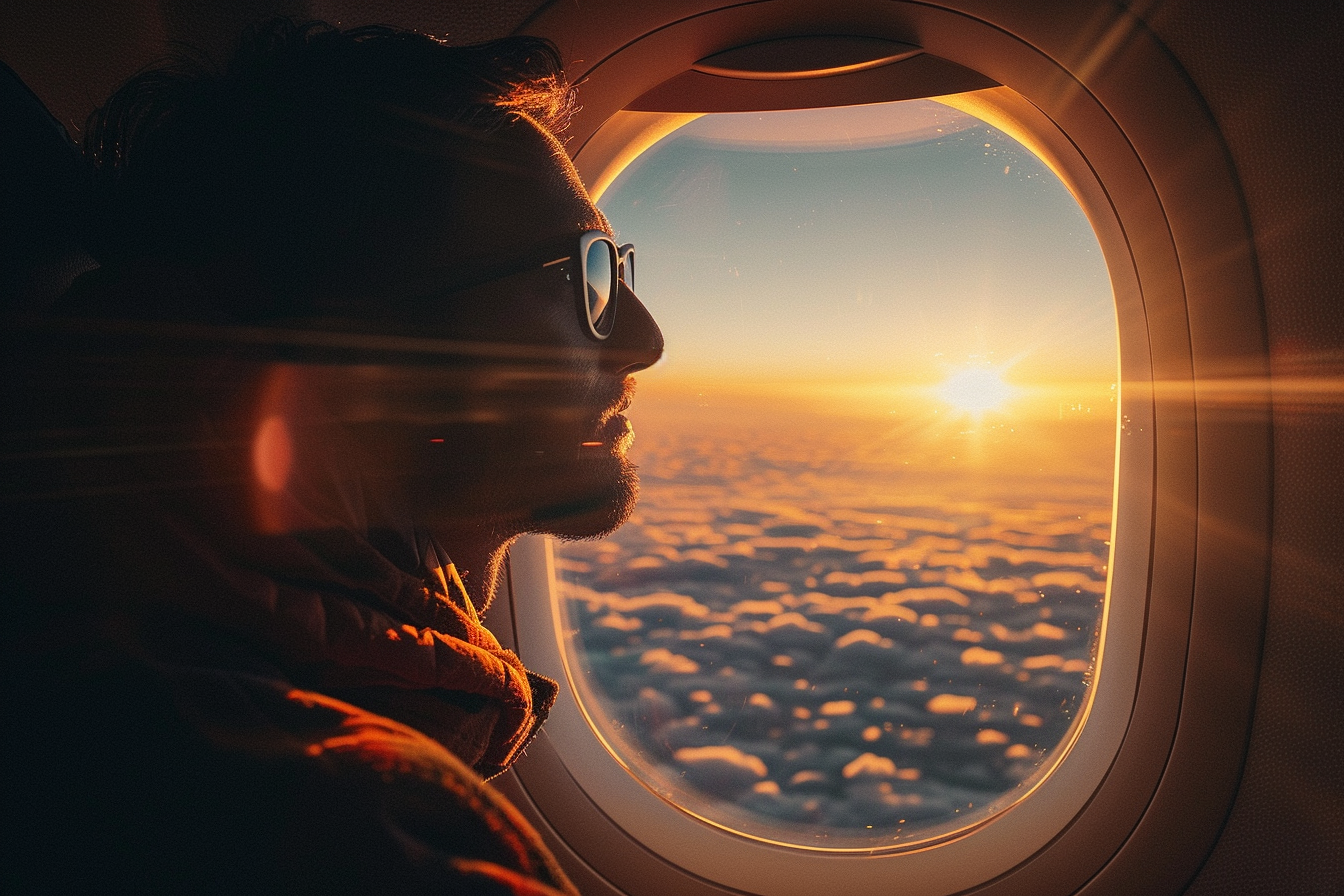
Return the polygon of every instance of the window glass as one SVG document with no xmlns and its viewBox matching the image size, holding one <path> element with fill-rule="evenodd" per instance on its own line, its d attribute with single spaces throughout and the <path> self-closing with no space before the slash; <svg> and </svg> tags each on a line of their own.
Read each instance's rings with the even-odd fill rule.
<svg viewBox="0 0 1344 896">
<path fill-rule="evenodd" d="M 947 105 L 924 100 L 863 107 L 702 117 L 664 140 L 627 168 L 600 201 L 624 241 L 638 245 L 639 293 L 664 328 L 666 361 L 642 375 L 632 412 L 643 495 L 632 521 L 606 540 L 557 546 L 558 596 L 568 620 L 567 663 L 585 712 L 616 757 L 651 789 L 690 813 L 745 835 L 806 847 L 860 848 L 922 841 L 974 823 L 1022 798 L 1064 753 L 1087 704 L 1106 592 L 1116 432 L 1116 319 L 1110 285 L 1096 237 L 1073 197 L 1046 165 L 1006 135 Z"/>
</svg>

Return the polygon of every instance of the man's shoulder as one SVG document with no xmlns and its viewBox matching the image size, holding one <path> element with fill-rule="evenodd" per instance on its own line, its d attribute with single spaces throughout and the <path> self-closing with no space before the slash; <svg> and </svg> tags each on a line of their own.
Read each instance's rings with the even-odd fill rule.
<svg viewBox="0 0 1344 896">
<path fill-rule="evenodd" d="M 408 892 L 553 893 L 573 891 L 531 829 L 499 794 L 441 745 L 413 728 L 326 695 L 298 689 L 277 678 L 219 670 L 125 665 L 93 679 L 59 686 L 60 706 L 27 714 L 26 739 L 10 737 L 6 788 L 11 819 L 28 832 L 3 873 L 17 891 L 55 892 L 88 881 L 89 876 L 191 892 Z"/>
</svg>

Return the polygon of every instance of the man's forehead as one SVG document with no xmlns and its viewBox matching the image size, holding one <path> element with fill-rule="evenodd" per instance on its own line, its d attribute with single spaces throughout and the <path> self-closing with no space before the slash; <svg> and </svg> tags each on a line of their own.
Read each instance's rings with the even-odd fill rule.
<svg viewBox="0 0 1344 896">
<path fill-rule="evenodd" d="M 593 229 L 609 231 L 609 223 L 601 211 L 595 207 L 562 145 L 555 137 L 521 114 L 512 122 L 472 142 L 462 166 L 454 203 L 458 214 L 499 237 L 529 242 L 546 239 L 564 233 Z"/>
<path fill-rule="evenodd" d="M 542 140 L 555 167 L 554 171 L 563 178 L 565 191 L 571 194 L 587 218 L 581 222 L 586 225 L 583 229 L 599 229 L 611 234 L 610 225 L 605 215 L 592 202 L 587 190 L 563 145 L 555 136 L 524 117 L 520 116 Z"/>
</svg>

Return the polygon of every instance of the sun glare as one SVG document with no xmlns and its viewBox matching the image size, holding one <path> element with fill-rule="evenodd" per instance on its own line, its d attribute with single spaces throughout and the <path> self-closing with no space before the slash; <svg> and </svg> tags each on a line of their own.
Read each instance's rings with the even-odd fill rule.
<svg viewBox="0 0 1344 896">
<path fill-rule="evenodd" d="M 1014 396 L 1016 390 L 1004 381 L 1001 370 L 987 367 L 969 367 L 953 373 L 938 389 L 937 394 L 942 400 L 956 409 L 977 416 L 987 412 L 1000 410 L 1007 401 Z"/>
</svg>

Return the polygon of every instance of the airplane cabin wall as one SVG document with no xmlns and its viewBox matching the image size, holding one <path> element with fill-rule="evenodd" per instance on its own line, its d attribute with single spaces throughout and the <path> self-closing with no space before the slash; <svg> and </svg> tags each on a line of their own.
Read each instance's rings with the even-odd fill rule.
<svg viewBox="0 0 1344 896">
<path fill-rule="evenodd" d="M 1255 717 L 1240 790 L 1221 838 L 1188 893 L 1194 896 L 1253 893 L 1328 893 L 1344 879 L 1344 715 L 1337 711 L 1344 671 L 1344 398 L 1344 198 L 1344 72 L 1344 5 L 1306 0 L 1281 4 L 1242 0 L 1161 0 L 1126 4 L 1143 19 L 1183 67 L 1221 129 L 1242 189 L 1261 276 L 1273 382 L 1273 547 L 1268 612 L 1262 656 L 1243 659 L 1261 665 Z M 244 23 L 273 13 L 323 17 L 350 25 L 379 21 L 419 28 L 464 43 L 510 33 L 543 5 L 535 0 L 473 0 L 448 4 L 427 0 L 375 3 L 358 0 L 207 2 L 203 0 L 117 0 L 105 3 L 30 0 L 6 5 L 0 16 L 0 57 L 18 72 L 77 138 L 83 121 L 120 81 L 167 51 L 171 41 L 185 41 L 218 54 L 230 44 Z M 1108 0 L 1088 0 L 1100 10 L 1113 8 Z"/>
<path fill-rule="evenodd" d="M 1250 0 L 1200 2 L 1134 4 L 1189 74 L 1222 131 L 1240 180 L 1253 233 L 1265 302 L 1273 395 L 1273 530 L 1269 603 L 1254 722 L 1240 789 L 1226 828 L 1188 896 L 1261 893 L 1334 893 L 1344 879 L 1344 717 L 1334 710 L 1344 676 L 1344 394 L 1344 209 L 1344 5 L 1304 2 L 1276 5 Z"/>
</svg>

